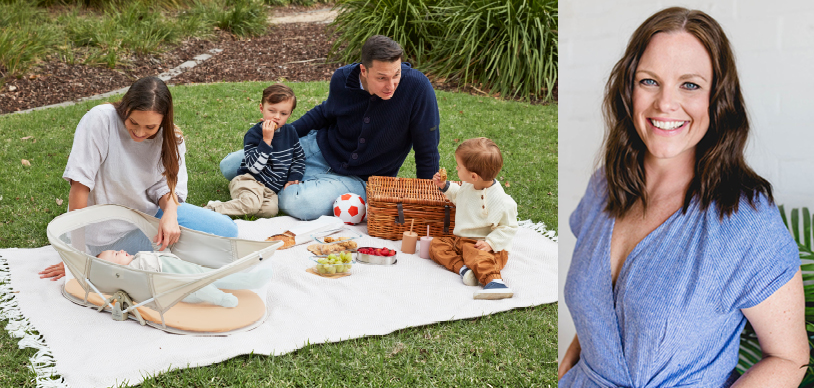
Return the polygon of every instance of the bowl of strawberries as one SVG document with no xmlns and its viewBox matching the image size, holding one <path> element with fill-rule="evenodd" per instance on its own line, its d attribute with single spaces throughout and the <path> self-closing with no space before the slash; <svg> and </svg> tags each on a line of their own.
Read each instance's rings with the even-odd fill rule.
<svg viewBox="0 0 814 388">
<path fill-rule="evenodd" d="M 365 263 L 372 264 L 389 265 L 396 264 L 397 261 L 396 256 L 396 250 L 387 248 L 363 247 L 357 248 L 357 261 Z"/>
</svg>

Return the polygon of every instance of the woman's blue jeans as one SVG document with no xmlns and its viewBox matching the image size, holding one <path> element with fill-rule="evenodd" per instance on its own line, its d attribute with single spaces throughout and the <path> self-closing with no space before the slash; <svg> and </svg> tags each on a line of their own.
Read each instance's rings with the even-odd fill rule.
<svg viewBox="0 0 814 388">
<path fill-rule="evenodd" d="M 312 220 L 324 215 L 331 215 L 334 201 L 341 195 L 347 193 L 354 193 L 360 195 L 366 202 L 366 182 L 357 176 L 347 176 L 334 173 L 323 156 L 316 139 L 317 130 L 312 130 L 309 134 L 299 139 L 305 155 L 305 163 L 306 167 L 303 179 L 300 184 L 292 185 L 278 193 L 278 204 L 279 210 L 290 216 L 303 220 Z M 230 181 L 237 175 L 237 171 L 244 157 L 244 150 L 239 150 L 228 155 L 221 161 L 220 168 L 223 175 Z"/>
<path fill-rule="evenodd" d="M 191 229 L 224 237 L 236 237 L 238 233 L 237 224 L 229 217 L 210 210 L 186 203 L 181 203 L 177 211 L 178 222 L 180 226 Z M 105 250 L 124 250 L 133 255 L 140 251 L 153 251 L 154 248 L 151 243 L 154 236 L 146 236 L 141 230 L 136 228 L 112 244 L 104 246 L 90 246 L 90 253 L 95 256 Z M 163 215 L 163 210 L 159 209 L 155 217 L 160 219 Z"/>
</svg>

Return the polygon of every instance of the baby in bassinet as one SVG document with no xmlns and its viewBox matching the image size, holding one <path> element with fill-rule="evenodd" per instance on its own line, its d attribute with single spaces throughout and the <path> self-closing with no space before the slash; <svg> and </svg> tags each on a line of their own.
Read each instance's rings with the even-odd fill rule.
<svg viewBox="0 0 814 388">
<path fill-rule="evenodd" d="M 170 253 L 142 251 L 133 256 L 122 250 L 117 251 L 107 250 L 100 253 L 97 257 L 104 260 L 142 270 L 158 272 L 181 274 L 199 274 L 213 270 L 187 261 L 185 261 Z M 205 302 L 227 307 L 237 307 L 238 299 L 232 294 L 221 291 L 220 288 L 233 290 L 258 288 L 267 282 L 271 278 L 272 272 L 271 268 L 266 268 L 248 273 L 241 272 L 226 276 L 202 288 L 186 297 L 183 301 L 189 303 L 201 303 Z"/>
</svg>

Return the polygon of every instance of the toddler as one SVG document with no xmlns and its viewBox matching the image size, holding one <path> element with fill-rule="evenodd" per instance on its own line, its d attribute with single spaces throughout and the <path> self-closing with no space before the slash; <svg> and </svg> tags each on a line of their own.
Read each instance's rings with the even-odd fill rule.
<svg viewBox="0 0 814 388">
<path fill-rule="evenodd" d="M 244 150 L 245 154 L 235 178 L 230 181 L 229 188 L 232 200 L 225 202 L 211 201 L 204 207 L 225 215 L 252 215 L 260 217 L 272 217 L 278 214 L 278 202 L 277 193 L 290 185 L 299 183 L 303 176 L 305 168 L 305 156 L 300 144 L 298 134 L 293 126 L 286 123 L 296 106 L 296 97 L 292 89 L 282 84 L 274 84 L 263 91 L 260 109 L 264 119 L 253 126 L 244 137 Z"/>
<path fill-rule="evenodd" d="M 464 141 L 455 151 L 456 167 L 460 179 L 463 183 L 459 186 L 443 179 L 439 173 L 434 174 L 433 181 L 436 185 L 456 207 L 454 237 L 433 238 L 429 251 L 431 259 L 459 274 L 466 285 L 477 286 L 479 282 L 484 285 L 483 289 L 474 293 L 474 299 L 501 299 L 513 297 L 513 291 L 503 283 L 500 271 L 507 263 L 509 247 L 518 227 L 517 218 L 517 206 L 513 199 L 504 192 L 496 177 L 502 167 L 503 161 L 499 148 L 492 140 L 481 137 Z"/>
<path fill-rule="evenodd" d="M 142 251 L 133 256 L 122 250 L 107 250 L 100 253 L 97 257 L 107 261 L 141 270 L 180 274 L 199 274 L 213 270 L 196 264 L 185 261 L 170 253 Z M 237 307 L 238 299 L 233 295 L 220 290 L 220 288 L 233 290 L 258 288 L 268 281 L 272 275 L 271 268 L 266 268 L 248 273 L 240 272 L 226 276 L 190 294 L 183 301 L 189 303 L 201 303 L 205 302 L 226 307 Z"/>
</svg>

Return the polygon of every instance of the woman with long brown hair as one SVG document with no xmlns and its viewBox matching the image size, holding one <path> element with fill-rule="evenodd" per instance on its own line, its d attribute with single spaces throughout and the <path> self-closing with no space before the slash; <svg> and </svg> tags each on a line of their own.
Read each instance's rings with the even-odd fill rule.
<svg viewBox="0 0 814 388">
<path fill-rule="evenodd" d="M 603 161 L 569 221 L 577 240 L 565 287 L 565 299 L 578 332 L 560 363 L 559 387 L 686 387 L 773 386 L 796 387 L 802 379 L 808 359 L 808 346 L 804 324 L 804 299 L 798 251 L 774 204 L 771 185 L 745 163 L 744 152 L 749 126 L 732 51 L 720 25 L 704 12 L 670 7 L 651 16 L 633 33 L 623 58 L 614 66 L 607 84 L 603 109 L 606 125 Z M 741 376 L 734 369 L 738 361 L 740 332 L 748 321 L 756 331 L 763 353 L 762 359 Z"/>
<path fill-rule="evenodd" d="M 77 126 L 71 151 L 63 177 L 70 183 L 69 212 L 97 204 L 117 204 L 126 206 L 160 218 L 158 232 L 151 240 L 161 250 L 177 242 L 180 236 L 180 226 L 226 237 L 236 237 L 238 228 L 229 217 L 185 203 L 187 192 L 187 174 L 185 162 L 185 145 L 181 132 L 174 123 L 172 96 L 164 82 L 155 76 L 136 80 L 118 103 L 99 105 L 88 111 Z M 91 254 L 95 255 L 105 250 L 125 250 L 132 254 L 153 248 L 150 239 L 131 225 L 108 223 L 87 234 L 86 244 Z M 58 263 L 39 273 L 41 278 L 60 279 L 65 273 L 63 263 Z"/>
</svg>

